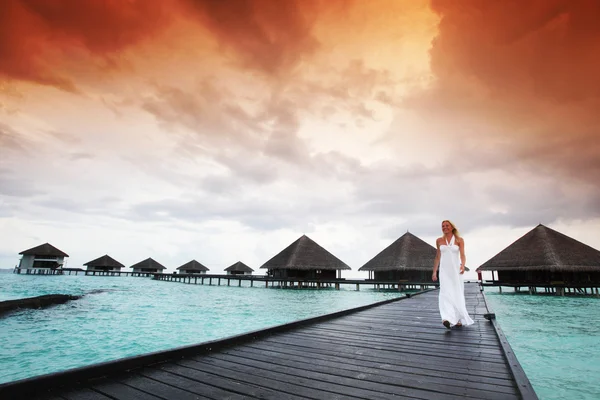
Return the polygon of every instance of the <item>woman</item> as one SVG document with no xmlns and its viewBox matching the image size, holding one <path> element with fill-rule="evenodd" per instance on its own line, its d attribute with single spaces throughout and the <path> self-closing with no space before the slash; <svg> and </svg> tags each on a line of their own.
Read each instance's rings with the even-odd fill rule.
<svg viewBox="0 0 600 400">
<path fill-rule="evenodd" d="M 443 236 L 436 240 L 437 253 L 435 258 L 432 279 L 434 281 L 438 280 L 437 273 L 439 267 L 440 290 L 439 297 L 439 308 L 443 324 L 448 330 L 453 326 L 460 327 L 464 325 L 472 325 L 473 321 L 468 314 L 465 303 L 463 275 L 465 268 L 466 258 L 464 248 L 464 241 L 460 236 L 458 231 L 454 224 L 448 220 L 442 221 L 442 228 Z"/>
</svg>

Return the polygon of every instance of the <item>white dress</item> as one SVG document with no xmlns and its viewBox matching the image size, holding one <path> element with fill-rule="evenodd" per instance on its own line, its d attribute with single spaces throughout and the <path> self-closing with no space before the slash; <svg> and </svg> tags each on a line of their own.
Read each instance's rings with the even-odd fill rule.
<svg viewBox="0 0 600 400">
<path fill-rule="evenodd" d="M 441 255 L 439 269 L 439 280 L 440 284 L 439 301 L 439 308 L 442 320 L 448 320 L 452 326 L 460 322 L 464 325 L 470 325 L 474 323 L 468 314 L 465 303 L 463 275 L 460 274 L 460 260 L 459 247 L 455 243 L 454 234 L 450 242 L 440 246 Z"/>
</svg>

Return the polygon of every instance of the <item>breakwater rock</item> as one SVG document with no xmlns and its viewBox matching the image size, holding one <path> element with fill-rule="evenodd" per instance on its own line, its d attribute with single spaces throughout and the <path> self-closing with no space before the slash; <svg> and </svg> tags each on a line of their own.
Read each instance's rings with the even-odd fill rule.
<svg viewBox="0 0 600 400">
<path fill-rule="evenodd" d="M 78 299 L 82 296 L 78 296 L 59 294 L 53 294 L 49 295 L 45 295 L 34 297 L 21 299 L 4 301 L 0 302 L 0 317 L 4 314 L 18 309 L 29 308 L 43 308 L 57 304 L 62 304 L 68 301 Z"/>
</svg>

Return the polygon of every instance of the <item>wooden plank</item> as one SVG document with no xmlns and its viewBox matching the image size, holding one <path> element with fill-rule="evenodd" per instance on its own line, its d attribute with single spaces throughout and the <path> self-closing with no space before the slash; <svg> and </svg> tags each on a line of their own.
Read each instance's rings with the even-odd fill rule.
<svg viewBox="0 0 600 400">
<path fill-rule="evenodd" d="M 412 371 L 407 373 L 392 372 L 364 366 L 356 366 L 352 368 L 332 362 L 323 362 L 315 358 L 283 357 L 273 352 L 251 352 L 244 350 L 230 350 L 214 356 L 234 362 L 253 366 L 255 361 L 301 370 L 333 375 L 345 378 L 355 379 L 358 375 L 361 380 L 388 385 L 395 385 L 418 389 L 485 399 L 494 399 L 498 400 L 517 397 L 515 387 L 500 387 L 500 391 L 493 385 L 474 384 L 468 381 L 467 377 L 463 376 L 456 380 L 437 377 L 427 377 L 417 374 L 418 366 Z"/>
<path fill-rule="evenodd" d="M 139 390 L 119 382 L 107 381 L 92 386 L 92 389 L 108 396 L 116 400 L 156 400 L 161 398 L 147 393 Z"/>
<path fill-rule="evenodd" d="M 314 331 L 305 331 L 294 333 L 299 337 L 303 337 L 313 340 L 317 340 L 325 342 L 332 341 L 339 344 L 358 345 L 367 345 L 371 346 L 375 345 L 399 351 L 405 351 L 415 353 L 436 353 L 443 352 L 446 356 L 456 354 L 462 358 L 467 357 L 477 357 L 492 362 L 505 363 L 504 355 L 496 349 L 494 353 L 482 351 L 483 346 L 479 346 L 461 341 L 459 345 L 457 341 L 449 343 L 437 340 L 431 340 L 425 341 L 399 336 L 393 339 L 380 338 L 376 335 L 342 334 L 315 329 Z"/>
<path fill-rule="evenodd" d="M 395 364 L 390 364 L 377 359 L 377 361 L 358 359 L 349 359 L 345 357 L 318 353 L 300 352 L 291 353 L 285 349 L 248 347 L 229 350 L 224 354 L 234 354 L 243 355 L 250 358 L 254 355 L 262 357 L 269 355 L 278 359 L 312 363 L 325 367 L 338 368 L 343 370 L 358 371 L 364 372 L 365 368 L 371 371 L 386 376 L 395 376 L 399 374 L 406 374 L 418 376 L 422 379 L 427 379 L 451 384 L 460 380 L 467 380 L 476 386 L 487 387 L 491 390 L 492 387 L 505 386 L 510 389 L 501 388 L 497 389 L 502 392 L 511 393 L 514 385 L 510 380 L 497 378 L 467 376 L 461 371 L 445 371 L 444 376 L 440 376 L 440 370 L 422 368 L 418 365 L 412 365 L 408 366 Z"/>
<path fill-rule="evenodd" d="M 349 316 L 321 323 L 327 326 L 342 326 L 346 325 L 362 326 L 376 328 L 384 331 L 392 329 L 397 329 L 401 328 L 408 329 L 420 328 L 425 329 L 444 329 L 440 320 L 421 313 L 413 315 L 402 311 L 395 313 L 394 318 L 386 318 L 382 316 L 366 315 Z M 482 324 L 477 322 L 469 327 L 470 331 L 474 333 L 485 334 L 489 336 L 493 336 L 493 330 Z"/>
<path fill-rule="evenodd" d="M 327 321 L 327 323 L 338 324 L 375 324 L 384 329 L 390 325 L 410 327 L 415 326 L 420 326 L 430 328 L 438 328 L 442 326 L 439 314 L 434 315 L 429 315 L 423 312 L 410 312 L 403 310 L 394 310 L 394 313 L 381 315 L 365 314 L 351 315 L 331 321 Z M 477 323 L 468 327 L 474 331 L 482 331 L 491 332 L 484 326 Z M 477 321 L 477 315 L 474 320 Z"/>
<path fill-rule="evenodd" d="M 411 335 L 415 336 L 426 335 L 433 337 L 440 337 L 440 333 L 452 332 L 456 335 L 463 335 L 466 337 L 486 341 L 492 346 L 497 347 L 497 337 L 494 331 L 489 328 L 487 331 L 479 330 L 477 326 L 470 326 L 461 328 L 455 327 L 450 331 L 445 328 L 441 323 L 427 326 L 419 325 L 397 325 L 389 324 L 385 327 L 379 327 L 376 320 L 368 324 L 350 323 L 346 324 L 341 321 L 338 323 L 318 324 L 310 327 L 304 329 L 324 329 L 335 331 L 358 330 L 375 332 L 383 334 L 382 335 L 394 333 L 402 333 L 406 335 Z M 456 336 L 448 336 L 447 339 L 450 340 Z M 302 331 L 302 328 L 296 331 Z"/>
<path fill-rule="evenodd" d="M 390 324 L 396 325 L 401 323 L 403 326 L 420 325 L 435 328 L 442 326 L 442 321 L 438 313 L 433 314 L 429 314 L 425 311 L 419 310 L 412 310 L 394 309 L 392 314 L 381 314 L 377 315 L 368 313 L 369 314 L 363 313 L 355 315 L 351 315 L 337 320 L 326 322 L 339 323 L 345 322 L 356 323 L 375 323 L 384 327 Z M 476 324 L 469 327 L 471 328 L 480 329 L 480 327 Z"/>
<path fill-rule="evenodd" d="M 66 400 L 64 399 L 66 398 L 57 396 L 50 394 L 44 394 L 33 397 L 27 400 Z"/>
<path fill-rule="evenodd" d="M 436 343 L 445 344 L 443 343 L 454 344 L 459 343 L 465 346 L 492 347 L 490 341 L 473 338 L 470 339 L 466 336 L 457 337 L 461 333 L 440 332 L 435 335 L 416 334 L 408 333 L 399 334 L 399 340 L 398 345 L 402 345 L 401 341 L 408 341 L 426 343 Z M 328 338 L 335 337 L 336 333 L 326 330 L 315 328 L 313 335 L 307 335 L 300 332 L 289 333 L 295 337 L 312 337 L 316 339 L 327 340 Z M 340 337 L 340 343 L 342 340 L 359 341 L 364 337 L 363 344 L 364 346 L 369 339 L 374 339 L 373 342 L 384 342 L 384 340 L 373 336 L 364 336 L 359 334 L 353 335 L 349 337 L 341 332 L 337 333 Z"/>
<path fill-rule="evenodd" d="M 392 320 L 400 314 L 407 314 L 415 316 L 426 315 L 434 321 L 441 322 L 441 316 L 440 316 L 437 304 L 433 304 L 433 299 L 430 295 L 429 298 L 414 299 L 414 303 L 411 298 L 410 304 L 384 305 L 367 313 L 362 312 L 349 315 L 349 317 L 354 318 L 368 317 L 392 319 Z M 486 310 L 485 305 L 482 303 L 474 307 L 467 307 L 467 309 L 470 313 L 475 312 L 475 316 L 480 315 Z M 472 300 L 466 299 L 467 303 Z"/>
<path fill-rule="evenodd" d="M 252 374 L 271 377 L 286 382 L 301 382 L 305 385 L 316 389 L 334 391 L 339 394 L 344 394 L 360 396 L 366 399 L 376 398 L 389 399 L 391 395 L 397 398 L 426 399 L 462 399 L 464 396 L 426 390 L 422 390 L 396 385 L 389 385 L 363 380 L 363 374 L 356 374 L 351 378 L 343 377 L 336 375 L 285 367 L 280 365 L 275 368 L 269 363 L 255 361 L 244 363 L 227 360 L 227 355 L 220 353 L 209 356 L 201 358 L 201 362 L 211 366 L 217 366 L 234 370 L 242 374 Z"/>
<path fill-rule="evenodd" d="M 293 349 L 288 346 L 284 346 L 273 343 L 265 344 L 259 342 L 245 346 L 240 351 L 250 351 L 255 349 L 261 351 L 275 351 L 283 355 L 281 357 L 293 358 L 294 356 L 305 357 L 314 360 L 318 363 L 321 360 L 333 362 L 341 368 L 347 367 L 351 368 L 355 365 L 394 371 L 408 373 L 416 373 L 428 377 L 439 377 L 439 368 L 429 369 L 418 365 L 418 369 L 412 364 L 404 364 L 396 363 L 392 360 L 386 360 L 365 356 L 351 356 L 333 351 L 324 351 L 309 349 L 297 350 Z M 514 387 L 514 383 L 508 373 L 501 377 L 494 377 L 486 375 L 480 376 L 472 374 L 468 376 L 470 381 L 476 383 L 481 383 L 498 386 L 505 386 Z M 444 375 L 446 378 L 458 380 L 465 376 L 462 372 L 454 373 L 446 371 Z"/>
<path fill-rule="evenodd" d="M 421 333 L 434 334 L 441 331 L 447 331 L 441 322 L 431 320 L 421 315 L 418 321 L 384 321 L 377 319 L 360 319 L 362 320 L 341 318 L 336 321 L 331 321 L 317 325 L 321 327 L 334 330 L 342 330 L 351 328 L 375 331 L 385 334 L 389 334 L 394 331 L 407 332 L 417 332 Z M 468 326 L 468 333 L 473 336 L 485 338 L 493 340 L 496 339 L 494 331 L 476 322 L 475 324 Z M 453 332 L 463 330 L 457 328 L 452 330 Z M 401 315 L 404 318 L 408 319 L 412 317 Z"/>
<path fill-rule="evenodd" d="M 298 342 L 291 345 L 285 344 L 288 347 L 304 351 L 312 351 L 320 353 L 331 354 L 327 351 L 332 351 L 349 359 L 366 359 L 383 362 L 388 364 L 409 366 L 414 365 L 418 365 L 422 368 L 426 368 L 436 370 L 443 368 L 447 369 L 460 367 L 456 363 L 448 362 L 442 357 L 424 360 L 418 357 L 409 357 L 399 354 L 395 354 L 388 351 L 369 351 L 350 349 L 346 349 L 345 346 L 329 348 L 327 347 L 319 348 L 298 346 Z M 486 368 L 485 363 L 479 363 L 480 365 L 475 364 L 462 366 L 463 371 L 471 375 L 480 375 L 506 379 L 510 379 L 510 373 L 507 368 L 501 369 L 494 369 Z"/>
<path fill-rule="evenodd" d="M 485 351 L 488 347 L 475 343 L 464 340 L 445 341 L 439 338 L 424 340 L 420 340 L 410 337 L 405 337 L 399 336 L 394 339 L 380 338 L 373 336 L 332 333 L 315 330 L 315 333 L 311 334 L 303 332 L 294 333 L 293 337 L 300 339 L 312 340 L 325 343 L 331 343 L 351 345 L 355 345 L 372 348 L 376 346 L 392 350 L 412 352 L 420 354 L 427 354 L 434 355 L 442 352 L 446 354 L 459 353 L 463 359 L 467 356 L 475 356 L 491 362 L 504 362 L 503 355 L 497 353 L 492 353 Z"/>
<path fill-rule="evenodd" d="M 402 332 L 395 335 L 379 335 L 376 333 L 364 333 L 360 330 L 349 330 L 344 332 L 352 334 L 347 341 L 358 338 L 367 342 L 388 343 L 401 346 L 406 344 L 417 347 L 422 346 L 431 347 L 431 353 L 436 351 L 435 346 L 440 346 L 449 351 L 455 350 L 474 351 L 478 353 L 486 354 L 491 357 L 503 357 L 502 351 L 496 346 L 488 346 L 480 344 L 468 344 L 460 337 L 454 337 L 449 341 L 445 334 L 442 338 L 436 337 L 428 339 L 416 338 L 402 336 Z M 309 330 L 300 330 L 295 334 L 302 335 L 307 335 L 311 336 Z M 320 337 L 321 332 L 316 327 L 313 336 L 317 333 Z"/>
<path fill-rule="evenodd" d="M 144 392 L 152 394 L 164 399 L 192 400 L 205 399 L 211 399 L 216 400 L 220 398 L 216 397 L 209 397 L 204 395 L 200 396 L 196 393 L 192 393 L 183 389 L 176 387 L 139 375 L 133 375 L 123 380 L 120 380 L 119 382 Z"/>
<path fill-rule="evenodd" d="M 192 360 L 186 360 L 179 363 L 190 368 L 200 371 L 217 374 L 225 378 L 232 379 L 250 384 L 254 383 L 263 387 L 272 389 L 279 394 L 274 399 L 289 398 L 293 395 L 311 399 L 320 400 L 334 399 L 338 400 L 345 399 L 375 399 L 384 400 L 386 397 L 363 390 L 354 390 L 350 387 L 338 385 L 327 385 L 300 377 L 283 374 L 277 371 L 263 371 L 229 363 L 225 363 L 206 357 L 202 357 L 200 361 Z M 408 397 L 398 397 L 401 399 L 408 399 Z"/>
<path fill-rule="evenodd" d="M 317 349 L 330 350 L 334 350 L 344 354 L 365 354 L 384 359 L 392 359 L 398 361 L 405 361 L 414 365 L 428 365 L 432 368 L 460 368 L 468 373 L 493 373 L 510 374 L 507 366 L 482 362 L 476 359 L 472 360 L 448 359 L 441 355 L 431 355 L 409 354 L 401 352 L 392 352 L 385 348 L 376 348 L 366 345 L 356 348 L 342 345 L 328 344 L 322 344 L 316 341 L 310 340 L 301 340 L 291 335 L 279 336 L 267 339 L 266 341 L 280 343 L 288 345 L 307 347 Z"/>
<path fill-rule="evenodd" d="M 316 398 L 318 397 L 305 396 L 304 393 L 298 393 L 296 385 L 283 385 L 278 382 L 271 382 L 269 379 L 261 377 L 244 377 L 234 372 L 217 368 L 203 368 L 203 365 L 199 365 L 193 364 L 194 367 L 189 366 L 189 360 L 185 360 L 180 362 L 172 364 L 170 363 L 160 367 L 161 369 L 181 376 L 201 382 L 210 382 L 210 384 L 225 390 L 234 391 L 238 391 L 248 396 L 256 397 L 266 399 L 278 400 L 284 397 L 291 400 L 303 400 L 307 398 Z"/>
<path fill-rule="evenodd" d="M 210 385 L 211 381 L 205 383 L 162 370 L 153 368 L 147 368 L 137 371 L 138 374 L 174 387 L 187 391 L 196 395 L 218 400 L 241 400 L 247 397 L 240 394 L 244 392 L 244 388 L 239 385 L 229 385 L 229 390 L 225 390 L 219 387 Z"/>
<path fill-rule="evenodd" d="M 316 338 L 308 336 L 294 336 L 295 339 L 302 339 L 310 341 L 317 345 L 323 345 L 320 347 L 331 345 L 338 345 L 353 346 L 357 349 L 362 349 L 379 350 L 400 353 L 406 356 L 413 355 L 432 357 L 442 357 L 448 360 L 476 360 L 493 364 L 505 365 L 505 360 L 497 356 L 491 356 L 483 352 L 479 352 L 471 346 L 473 350 L 469 350 L 466 345 L 463 352 L 457 349 L 445 347 L 442 343 L 432 342 L 429 346 L 425 343 L 412 343 L 408 342 L 391 344 L 365 340 L 365 341 L 346 339 L 335 340 L 334 338 Z"/>
<path fill-rule="evenodd" d="M 77 389 L 73 389 L 62 392 L 60 392 L 60 396 L 67 400 L 110 400 L 111 398 L 87 388 L 79 388 Z"/>
</svg>

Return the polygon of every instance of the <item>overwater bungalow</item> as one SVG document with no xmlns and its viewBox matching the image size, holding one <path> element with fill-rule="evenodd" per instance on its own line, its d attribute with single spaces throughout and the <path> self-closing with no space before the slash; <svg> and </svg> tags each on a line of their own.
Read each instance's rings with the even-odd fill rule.
<svg viewBox="0 0 600 400">
<path fill-rule="evenodd" d="M 23 256 L 20 260 L 19 265 L 15 270 L 16 273 L 37 274 L 60 274 L 63 272 L 59 269 L 64 265 L 65 257 L 69 257 L 69 255 L 48 243 L 40 245 L 18 253 Z"/>
<path fill-rule="evenodd" d="M 104 255 L 94 260 L 88 262 L 82 265 L 87 266 L 87 271 L 92 271 L 99 272 L 97 271 L 106 272 L 120 272 L 122 268 L 125 268 L 125 266 L 108 255 Z"/>
<path fill-rule="evenodd" d="M 227 275 L 251 275 L 255 271 L 254 270 L 242 262 L 238 261 L 224 270 L 225 271 Z"/>
<path fill-rule="evenodd" d="M 358 271 L 369 271 L 369 278 L 378 281 L 401 282 L 431 282 L 431 275 L 436 254 L 436 248 L 409 232 L 407 232 L 387 247 L 361 267 Z"/>
<path fill-rule="evenodd" d="M 149 258 L 131 266 L 132 270 L 132 273 L 158 273 L 162 272 L 167 268 L 162 265 L 156 261 L 151 258 Z"/>
<path fill-rule="evenodd" d="M 191 260 L 191 261 L 185 264 L 184 264 L 176 269 L 181 274 L 205 274 L 205 273 L 210 270 L 207 267 L 195 260 Z"/>
<path fill-rule="evenodd" d="M 291 279 L 309 279 L 313 280 L 326 279 L 334 279 L 341 278 L 341 270 L 351 270 L 349 266 L 311 239 L 305 235 L 302 236 L 268 261 L 259 268 L 267 268 L 267 275 L 274 278 Z"/>
<path fill-rule="evenodd" d="M 478 268 L 476 272 L 492 271 L 492 285 L 497 286 L 561 287 L 573 288 L 600 287 L 600 251 L 548 227 L 540 224 L 483 264 Z"/>
</svg>

